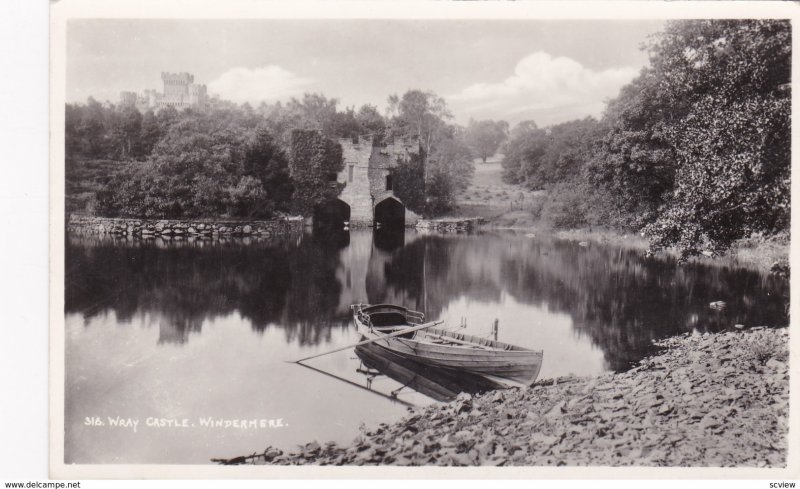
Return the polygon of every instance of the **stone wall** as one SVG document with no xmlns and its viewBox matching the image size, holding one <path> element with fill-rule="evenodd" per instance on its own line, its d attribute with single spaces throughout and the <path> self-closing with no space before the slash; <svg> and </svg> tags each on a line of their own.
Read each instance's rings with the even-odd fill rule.
<svg viewBox="0 0 800 489">
<path fill-rule="evenodd" d="M 375 206 L 389 197 L 395 197 L 393 191 L 386 189 L 386 178 L 399 161 L 406 161 L 419 151 L 419 143 L 415 140 L 396 140 L 387 145 L 375 145 L 371 136 L 360 136 L 357 142 L 349 138 L 338 139 L 342 148 L 344 168 L 337 176 L 337 182 L 346 184 L 338 198 L 350 206 L 350 227 L 373 226 Z M 415 223 L 418 216 L 413 214 L 409 216 L 407 209 L 406 223 Z"/>
<path fill-rule="evenodd" d="M 113 218 L 86 216 L 73 214 L 69 218 L 67 224 L 67 231 L 73 233 L 149 237 L 204 237 L 213 238 L 227 236 L 260 236 L 267 237 L 302 233 L 304 222 L 302 218 L 287 218 L 262 221 L 254 221 L 194 220 L 190 219 L 180 220 Z"/>
<path fill-rule="evenodd" d="M 361 140 L 356 145 L 350 139 L 342 139 L 338 141 L 342 147 L 343 153 L 344 168 L 337 176 L 337 181 L 346 184 L 339 198 L 350 206 L 350 226 L 371 226 L 373 221 L 372 200 L 370 193 L 369 167 L 373 149 L 371 140 Z M 349 178 L 352 170 L 352 180 Z"/>
</svg>

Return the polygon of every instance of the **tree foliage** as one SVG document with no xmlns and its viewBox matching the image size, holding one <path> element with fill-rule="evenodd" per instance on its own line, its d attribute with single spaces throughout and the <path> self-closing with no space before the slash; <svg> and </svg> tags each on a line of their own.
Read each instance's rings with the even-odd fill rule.
<svg viewBox="0 0 800 489">
<path fill-rule="evenodd" d="M 389 97 L 390 129 L 392 136 L 414 136 L 418 139 L 426 155 L 430 155 L 434 146 L 444 137 L 446 137 L 447 123 L 452 117 L 444 99 L 433 92 L 414 89 L 407 91 L 400 97 L 393 95 Z"/>
<path fill-rule="evenodd" d="M 292 198 L 293 210 L 307 216 L 312 214 L 315 208 L 336 198 L 343 188 L 343 184 L 337 183 L 335 179 L 336 174 L 343 169 L 342 150 L 340 145 L 330 140 L 316 130 L 303 130 L 299 129 L 292 132 L 290 159 L 290 173 L 294 186 L 294 192 Z"/>
<path fill-rule="evenodd" d="M 683 259 L 703 251 L 722 252 L 738 239 L 755 234 L 769 235 L 788 228 L 790 212 L 790 100 L 789 93 L 791 45 L 789 22 L 779 20 L 696 20 L 671 22 L 649 44 L 650 64 L 608 104 L 602 120 L 573 121 L 542 129 L 530 122 L 518 124 L 505 146 L 504 180 L 534 189 L 548 189 L 548 198 L 541 210 L 541 218 L 560 227 L 603 224 L 643 231 L 650 239 L 652 252 L 675 246 Z"/>
<path fill-rule="evenodd" d="M 501 163 L 503 169 L 502 176 L 503 180 L 507 183 L 516 184 L 521 184 L 526 180 L 521 170 L 525 161 L 541 158 L 546 142 L 546 131 L 538 127 L 534 121 L 523 121 L 515 126 L 510 135 L 510 139 L 505 144 L 504 157 Z"/>
<path fill-rule="evenodd" d="M 453 137 L 441 140 L 433 150 L 433 154 L 428 158 L 429 174 L 434 178 L 439 177 L 447 180 L 452 184 L 448 191 L 449 197 L 453 197 L 454 191 L 466 189 L 472 180 L 475 171 L 472 153 L 466 143 L 458 137 Z M 431 194 L 435 196 L 440 195 L 441 190 L 437 191 L 431 190 Z"/>
<path fill-rule="evenodd" d="M 584 164 L 590 159 L 592 150 L 598 135 L 598 122 L 592 118 L 587 118 L 582 120 L 575 120 L 552 126 L 543 130 L 535 130 L 533 136 L 524 148 L 518 172 L 520 178 L 528 188 L 534 190 L 548 187 L 571 178 L 575 173 L 581 171 Z"/>
<path fill-rule="evenodd" d="M 200 114 L 196 114 L 172 125 L 155 147 L 149 159 L 145 162 L 130 166 L 97 195 L 97 211 L 102 215 L 116 216 L 172 218 L 220 216 L 237 217 L 270 217 L 275 210 L 286 210 L 287 197 L 291 191 L 286 157 L 264 128 L 246 128 L 231 124 L 230 120 Z"/>
<path fill-rule="evenodd" d="M 412 154 L 410 160 L 399 164 L 390 170 L 393 182 L 393 190 L 395 194 L 404 204 L 406 208 L 418 214 L 424 215 L 427 211 L 426 206 L 426 190 L 423 158 L 423 154 Z"/>
<path fill-rule="evenodd" d="M 400 163 L 395 171 L 394 191 L 406 204 L 408 208 L 427 217 L 443 214 L 454 209 L 455 203 L 455 192 L 468 184 L 474 171 L 471 151 L 464 141 L 463 129 L 448 123 L 452 116 L 443 98 L 430 91 L 410 90 L 400 96 L 393 95 L 389 99 L 389 112 L 391 116 L 388 122 L 387 132 L 390 136 L 420 141 L 420 156 L 408 162 Z"/>
<path fill-rule="evenodd" d="M 653 77 L 659 80 L 664 99 L 680 105 L 681 113 L 660 121 L 675 156 L 675 176 L 674 187 L 657 219 L 644 228 L 655 250 L 676 245 L 684 258 L 705 249 L 718 252 L 727 248 L 734 240 L 756 233 L 771 234 L 788 227 L 790 212 L 790 98 L 784 87 L 790 81 L 791 59 L 791 26 L 787 20 L 715 20 L 672 22 L 650 46 Z"/>
</svg>

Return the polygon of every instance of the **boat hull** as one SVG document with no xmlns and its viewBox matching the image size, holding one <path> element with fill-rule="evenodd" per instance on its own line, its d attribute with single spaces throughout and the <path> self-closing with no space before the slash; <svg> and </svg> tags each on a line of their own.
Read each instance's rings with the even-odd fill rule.
<svg viewBox="0 0 800 489">
<path fill-rule="evenodd" d="M 416 362 L 402 355 L 394 353 L 383 347 L 373 344 L 367 344 L 355 347 L 355 353 L 362 360 L 363 365 L 391 378 L 405 387 L 408 387 L 437 401 L 453 401 L 460 392 L 474 394 L 504 388 L 505 384 L 496 382 L 482 375 L 442 368 Z"/>
<path fill-rule="evenodd" d="M 516 385 L 529 386 L 537 379 L 540 370 L 543 356 L 542 351 L 534 351 L 460 333 L 456 333 L 436 328 L 431 328 L 417 333 L 411 338 L 396 337 L 384 338 L 382 334 L 370 328 L 359 319 L 358 315 L 354 315 L 354 321 L 357 329 L 365 339 L 374 340 L 374 344 L 419 363 L 438 367 L 477 374 L 507 385 Z M 463 346 L 431 343 L 438 338 L 466 343 Z"/>
</svg>

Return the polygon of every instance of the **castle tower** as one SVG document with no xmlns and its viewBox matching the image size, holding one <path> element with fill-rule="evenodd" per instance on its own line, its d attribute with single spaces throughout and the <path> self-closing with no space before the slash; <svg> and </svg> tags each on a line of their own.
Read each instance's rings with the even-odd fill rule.
<svg viewBox="0 0 800 489">
<path fill-rule="evenodd" d="M 208 98 L 206 85 L 200 85 L 192 84 L 188 86 L 188 104 L 202 108 L 206 105 Z"/>
<path fill-rule="evenodd" d="M 177 109 L 194 108 L 203 109 L 207 107 L 209 99 L 206 85 L 194 84 L 194 75 L 185 72 L 179 73 L 162 72 L 161 77 L 163 85 L 163 93 L 159 93 L 153 89 L 147 89 L 141 95 L 133 92 L 120 92 L 120 101 L 122 105 L 134 106 L 142 112 L 153 109 L 154 110 L 170 107 Z"/>
<path fill-rule="evenodd" d="M 194 75 L 187 73 L 170 73 L 162 72 L 161 75 L 164 89 L 163 93 L 165 98 L 175 101 L 180 101 L 184 96 L 188 96 L 189 91 L 188 86 L 194 82 Z"/>
<path fill-rule="evenodd" d="M 120 94 L 120 101 L 121 105 L 128 106 L 135 106 L 137 101 L 138 96 L 135 92 L 125 91 L 121 91 Z"/>
</svg>

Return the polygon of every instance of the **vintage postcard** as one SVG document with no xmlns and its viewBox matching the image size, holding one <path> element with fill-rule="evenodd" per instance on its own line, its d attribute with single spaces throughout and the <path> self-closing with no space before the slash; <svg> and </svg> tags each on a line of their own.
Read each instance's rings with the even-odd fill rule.
<svg viewBox="0 0 800 489">
<path fill-rule="evenodd" d="M 100 2 L 63 0 L 51 6 L 51 476 L 55 478 L 190 478 L 367 477 L 621 478 L 642 477 L 784 478 L 798 475 L 797 400 L 797 349 L 790 347 L 791 128 L 796 4 L 763 2 L 562 2 Z"/>
</svg>

